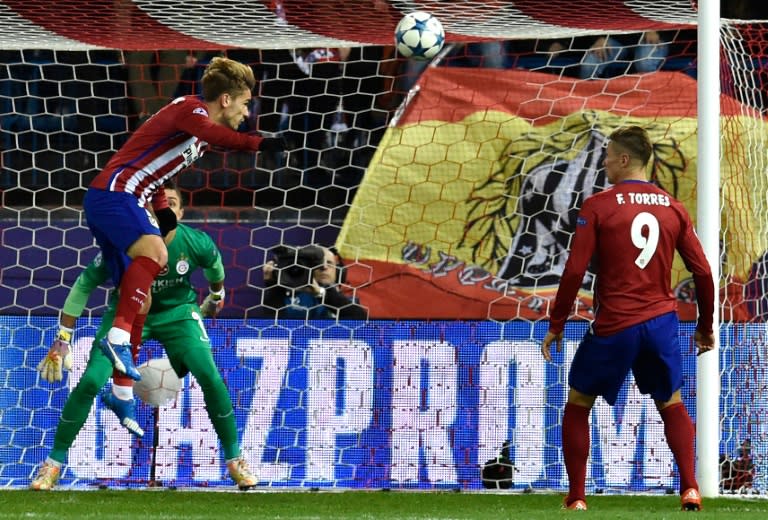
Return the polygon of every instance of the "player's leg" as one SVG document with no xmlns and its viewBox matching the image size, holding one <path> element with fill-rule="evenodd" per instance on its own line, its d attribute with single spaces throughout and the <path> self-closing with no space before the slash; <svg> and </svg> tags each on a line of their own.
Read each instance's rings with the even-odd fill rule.
<svg viewBox="0 0 768 520">
<path fill-rule="evenodd" d="M 156 223 L 146 209 L 138 207 L 135 197 L 128 194 L 89 189 L 84 200 L 84 207 L 88 224 L 103 253 L 103 258 L 109 265 L 115 285 L 120 288 L 116 314 L 106 340 L 99 345 L 116 368 L 134 379 L 140 378 L 131 356 L 130 336 L 137 315 L 148 310 L 145 304 L 149 296 L 152 282 L 167 262 L 167 251 Z"/>
<path fill-rule="evenodd" d="M 681 482 L 680 492 L 683 508 L 697 510 L 702 506 L 695 474 L 695 454 L 694 449 L 695 431 L 687 410 L 682 402 L 680 390 L 683 382 L 678 319 L 676 313 L 672 312 L 647 321 L 642 329 L 643 348 L 632 368 L 640 393 L 651 395 L 663 421 L 667 442 L 678 466 Z"/>
<path fill-rule="evenodd" d="M 571 387 L 569 390 L 568 399 L 564 409 L 562 421 L 561 443 L 564 462 L 569 483 L 569 491 L 564 500 L 563 506 L 568 509 L 586 510 L 586 475 L 590 444 L 589 416 L 596 397 L 593 395 L 585 394 Z"/>
<path fill-rule="evenodd" d="M 109 324 L 104 322 L 94 341 L 87 366 L 77 385 L 71 392 L 64 405 L 56 430 L 52 449 L 48 456 L 39 469 L 35 479 L 30 483 L 30 488 L 36 490 L 48 490 L 55 486 L 60 476 L 62 464 L 66 461 L 68 451 L 86 420 L 92 408 L 94 400 L 99 391 L 103 387 L 112 371 L 112 366 L 110 362 L 97 347 L 99 339 L 104 337 Z"/>
<path fill-rule="evenodd" d="M 184 363 L 200 385 L 204 398 L 208 415 L 220 441 L 229 473 L 240 489 L 245 489 L 255 486 L 258 480 L 251 472 L 246 462 L 242 457 L 240 447 L 235 416 L 230 395 L 214 362 L 210 349 L 189 348 L 184 356 Z"/>
<path fill-rule="evenodd" d="M 569 492 L 564 503 L 565 507 L 571 509 L 586 509 L 586 474 L 590 445 L 589 416 L 596 397 L 601 395 L 612 406 L 615 402 L 619 391 L 632 365 L 632 360 L 637 349 L 636 333 L 631 328 L 611 336 L 595 336 L 591 332 L 586 334 L 576 352 L 569 371 L 569 384 L 570 388 L 562 422 L 562 443 L 563 457 L 569 479 Z"/>
<path fill-rule="evenodd" d="M 143 437 L 144 433 L 136 418 L 136 408 L 133 390 L 133 379 L 115 370 L 113 372 L 111 389 L 103 389 L 100 395 L 102 403 L 116 414 L 121 424 L 133 434 L 139 437 Z M 134 323 L 131 335 L 132 355 L 134 365 L 138 357 L 144 331 L 144 325 L 147 317 L 147 313 L 140 313 Z"/>
<path fill-rule="evenodd" d="M 562 421 L 562 445 L 563 457 L 569 481 L 569 492 L 564 501 L 564 506 L 569 509 L 575 509 L 582 510 L 586 509 L 586 495 L 585 491 L 586 471 L 590 445 L 589 416 L 596 397 L 584 394 L 570 387 L 567 402 L 564 411 Z"/>
<path fill-rule="evenodd" d="M 120 421 L 120 424 L 130 432 L 138 437 L 143 437 L 144 431 L 139 424 L 136 415 L 136 406 L 133 394 L 133 379 L 113 369 L 112 379 L 113 379 L 111 388 L 106 388 L 101 391 L 100 398 L 103 404 L 108 408 L 113 411 Z"/>
<path fill-rule="evenodd" d="M 257 484 L 257 479 L 251 472 L 241 454 L 236 422 L 230 394 L 215 364 L 211 351 L 210 341 L 204 326 L 199 310 L 190 308 L 190 319 L 175 322 L 165 326 L 156 328 L 154 337 L 162 343 L 172 365 L 177 373 L 183 374 L 188 370 L 195 377 L 202 391 L 208 415 L 220 441 L 230 475 L 240 489 L 247 489 Z"/>
<path fill-rule="evenodd" d="M 128 265 L 119 285 L 119 298 L 116 310 L 116 315 L 106 341 L 101 344 L 102 349 L 113 361 L 116 369 L 135 379 L 139 378 L 133 359 L 130 340 L 135 328 L 143 326 L 144 318 L 149 311 L 151 300 L 151 284 L 167 260 L 167 252 L 163 243 L 159 236 L 145 234 L 138 238 L 128 249 L 133 258 Z M 164 259 L 158 261 L 145 255 L 163 256 L 155 253 L 157 248 L 162 248 Z"/>
<path fill-rule="evenodd" d="M 698 485 L 695 475 L 695 429 L 686 408 L 681 399 L 681 394 L 678 389 L 668 401 L 655 401 L 664 425 L 664 430 L 668 445 L 676 461 L 680 475 L 680 483 L 681 505 L 684 510 L 701 510 L 701 497 L 698 490 Z"/>
</svg>

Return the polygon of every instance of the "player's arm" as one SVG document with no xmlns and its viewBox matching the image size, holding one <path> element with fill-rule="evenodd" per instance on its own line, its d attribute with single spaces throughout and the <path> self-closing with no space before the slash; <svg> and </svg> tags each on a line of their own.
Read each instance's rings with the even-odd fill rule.
<svg viewBox="0 0 768 520">
<path fill-rule="evenodd" d="M 224 306 L 225 296 L 225 289 L 224 284 L 225 276 L 225 272 L 220 252 L 218 248 L 210 237 L 205 232 L 200 232 L 201 239 L 194 247 L 195 254 L 199 257 L 199 263 L 202 267 L 204 276 L 209 286 L 209 293 L 204 299 L 201 305 L 201 311 L 204 317 L 216 317 Z"/>
<path fill-rule="evenodd" d="M 153 195 L 151 204 L 153 212 L 155 216 L 162 235 L 166 244 L 170 243 L 175 236 L 175 231 L 178 224 L 176 215 L 169 205 L 165 192 L 164 187 L 160 186 Z"/>
<path fill-rule="evenodd" d="M 99 254 L 80 274 L 75 281 L 66 298 L 62 310 L 62 320 L 74 327 L 74 323 L 81 315 L 92 292 L 99 286 L 103 284 L 109 279 L 110 275 L 108 268 L 103 262 Z"/>
<path fill-rule="evenodd" d="M 223 279 L 223 267 L 222 269 L 222 278 L 218 281 L 213 281 L 209 279 L 207 274 L 206 274 L 209 284 L 209 293 L 204 299 L 201 305 L 201 310 L 204 317 L 216 317 L 224 306 L 225 294 L 225 289 Z"/>
<path fill-rule="evenodd" d="M 273 152 L 284 150 L 281 138 L 269 138 L 241 133 L 214 122 L 206 114 L 198 110 L 187 110 L 181 112 L 176 120 L 177 129 L 201 139 L 212 145 L 233 149 Z"/>
<path fill-rule="evenodd" d="M 63 377 L 63 371 L 70 369 L 72 365 L 70 347 L 73 337 L 76 321 L 82 313 L 90 295 L 96 287 L 104 283 L 109 277 L 109 273 L 99 254 L 78 276 L 68 294 L 60 314 L 58 331 L 46 357 L 38 364 L 37 368 L 43 379 L 49 382 L 61 381 Z"/>
<path fill-rule="evenodd" d="M 570 252 L 560 282 L 555 300 L 550 312 L 550 320 L 549 329 L 542 343 L 541 352 L 546 361 L 551 361 L 551 344 L 555 342 L 558 353 L 562 348 L 562 340 L 564 327 L 582 283 L 584 275 L 595 250 L 597 226 L 597 218 L 587 201 L 578 216 L 576 229 L 572 239 Z"/>
<path fill-rule="evenodd" d="M 689 217 L 685 214 L 686 227 L 685 232 L 681 234 L 677 247 L 686 267 L 692 274 L 696 290 L 696 294 L 698 313 L 697 325 L 694 337 L 698 350 L 698 355 L 713 349 L 715 340 L 713 331 L 714 303 L 715 288 L 711 268 L 698 238 Z"/>
</svg>

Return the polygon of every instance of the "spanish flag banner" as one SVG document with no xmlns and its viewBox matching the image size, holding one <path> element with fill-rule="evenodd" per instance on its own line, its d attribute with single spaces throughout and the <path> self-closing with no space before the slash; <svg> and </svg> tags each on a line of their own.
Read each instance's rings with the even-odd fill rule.
<svg viewBox="0 0 768 520">
<path fill-rule="evenodd" d="M 587 81 L 521 70 L 428 68 L 419 80 L 418 93 L 397 122 L 386 133 L 368 169 L 344 223 L 337 243 L 343 257 L 355 260 L 348 273 L 348 281 L 373 318 L 402 319 L 540 319 L 546 316 L 567 257 L 570 239 L 582 200 L 608 186 L 601 164 L 607 135 L 620 126 L 639 125 L 647 129 L 655 146 L 648 177 L 685 204 L 695 221 L 697 159 L 696 80 L 680 72 L 663 72 Z M 759 193 L 765 193 L 765 175 L 751 175 L 746 161 L 748 144 L 758 130 L 766 139 L 763 119 L 732 99 L 723 97 L 721 187 L 723 207 L 710 209 L 722 213 L 725 272 L 742 281 L 754 260 L 765 250 L 765 218 L 756 214 Z M 680 298 L 681 319 L 696 319 L 689 274 L 677 257 L 672 287 Z M 591 319 L 593 274 L 587 273 L 574 315 Z"/>
</svg>

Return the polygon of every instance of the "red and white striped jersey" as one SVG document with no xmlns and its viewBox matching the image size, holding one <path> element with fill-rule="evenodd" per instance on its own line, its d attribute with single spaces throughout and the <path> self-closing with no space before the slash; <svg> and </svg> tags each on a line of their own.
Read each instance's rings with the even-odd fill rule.
<svg viewBox="0 0 768 520">
<path fill-rule="evenodd" d="M 208 145 L 212 145 L 241 150 L 258 150 L 262 138 L 240 133 L 210 120 L 205 102 L 194 96 L 178 97 L 148 119 L 113 156 L 105 167 L 91 182 L 90 187 L 103 190 L 134 193 L 142 207 L 149 200 L 158 188 L 203 155 Z"/>
</svg>

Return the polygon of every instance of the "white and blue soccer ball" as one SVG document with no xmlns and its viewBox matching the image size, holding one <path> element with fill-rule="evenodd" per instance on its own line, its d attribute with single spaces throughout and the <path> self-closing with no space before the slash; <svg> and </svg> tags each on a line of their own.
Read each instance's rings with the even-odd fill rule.
<svg viewBox="0 0 768 520">
<path fill-rule="evenodd" d="M 176 374 L 167 358 L 163 357 L 150 359 L 137 367 L 142 379 L 134 384 L 134 391 L 139 398 L 147 404 L 154 407 L 163 406 L 175 400 L 182 386 L 183 382 Z"/>
<path fill-rule="evenodd" d="M 395 31 L 395 44 L 400 55 L 404 57 L 419 60 L 429 60 L 436 56 L 445 43 L 445 33 L 441 22 L 431 14 L 421 11 L 417 11 L 405 15 L 398 24 Z"/>
</svg>

